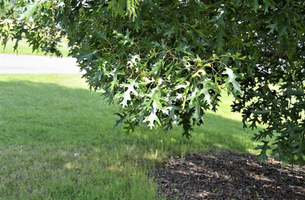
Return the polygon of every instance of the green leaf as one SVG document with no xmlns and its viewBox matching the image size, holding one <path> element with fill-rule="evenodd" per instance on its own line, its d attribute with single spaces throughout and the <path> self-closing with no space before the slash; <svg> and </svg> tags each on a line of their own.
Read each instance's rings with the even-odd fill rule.
<svg viewBox="0 0 305 200">
<path fill-rule="evenodd" d="M 122 124 L 125 119 L 126 119 L 127 115 L 128 114 L 122 113 L 124 114 L 118 113 L 114 113 L 114 114 L 119 116 L 121 118 L 118 120 L 116 120 L 116 124 L 114 126 L 118 127 L 121 123 Z"/>
<path fill-rule="evenodd" d="M 151 69 L 150 74 L 154 74 L 160 70 L 163 64 L 163 60 L 159 59 L 161 60 L 158 60 L 152 67 L 152 71 Z"/>
<path fill-rule="evenodd" d="M 104 34 L 100 32 L 94 27 L 93 26 L 94 33 L 100 38 L 107 41 L 107 36 Z"/>
<path fill-rule="evenodd" d="M 256 150 L 261 150 L 261 152 L 258 157 L 259 157 L 260 162 L 262 163 L 266 162 L 264 161 L 267 160 L 268 156 L 267 158 L 267 150 L 271 149 L 269 145 L 268 146 L 269 142 L 267 141 L 261 141 L 265 144 L 261 145 L 256 145 L 258 146 L 253 149 Z"/>
<path fill-rule="evenodd" d="M 121 84 L 121 87 L 127 88 L 127 89 L 124 93 L 122 102 L 120 103 L 122 106 L 123 107 L 127 107 L 128 105 L 128 101 L 131 100 L 131 92 L 136 96 L 138 96 L 138 92 L 135 90 L 136 82 L 135 80 L 131 80 L 129 79 L 130 84 Z"/>
<path fill-rule="evenodd" d="M 168 29 L 168 31 L 164 33 L 165 38 L 166 37 L 170 37 L 173 33 L 174 31 L 174 27 L 170 27 L 172 28 Z"/>
<path fill-rule="evenodd" d="M 256 12 L 259 7 L 259 5 L 258 0 L 253 0 L 253 8 Z"/>
<path fill-rule="evenodd" d="M 84 61 L 85 60 L 90 63 L 93 59 L 93 56 L 97 54 L 100 51 L 96 50 L 92 52 L 89 48 L 88 50 L 83 52 L 79 52 L 77 56 L 76 54 L 75 57 L 76 57 L 78 62 Z"/>
<path fill-rule="evenodd" d="M 195 103 L 195 107 L 194 105 L 195 110 L 192 116 L 192 120 L 193 119 L 197 122 L 195 123 L 200 123 L 202 121 L 203 123 L 203 116 L 201 110 L 202 109 L 201 106 L 200 102 L 197 100 Z"/>
<path fill-rule="evenodd" d="M 270 30 L 269 33 L 273 33 L 275 29 L 276 31 L 278 28 L 278 27 L 277 23 L 273 24 L 270 24 L 266 27 L 271 29 Z"/>
<path fill-rule="evenodd" d="M 35 12 L 40 4 L 40 1 L 37 0 L 35 1 L 31 4 L 28 4 L 26 7 L 26 12 L 23 13 L 19 15 L 18 20 L 20 21 L 24 19 L 28 19 L 32 17 L 33 17 L 34 12 Z"/>
<path fill-rule="evenodd" d="M 133 132 L 134 132 L 135 124 L 133 121 L 129 120 L 127 120 L 127 122 L 126 120 L 124 124 L 127 126 L 124 126 L 124 129 L 127 131 L 125 131 L 127 134 Z"/>
<path fill-rule="evenodd" d="M 236 90 L 238 92 L 241 94 L 242 92 L 239 84 L 236 80 L 236 78 L 240 78 L 234 74 L 233 70 L 227 67 L 226 66 L 226 70 L 222 73 L 225 74 L 229 75 L 228 76 L 228 79 L 227 79 L 229 83 L 232 83 L 234 91 L 235 94 Z"/>
<path fill-rule="evenodd" d="M 159 119 L 156 114 L 157 110 L 157 105 L 155 101 L 153 103 L 153 108 L 149 116 L 145 118 L 143 122 L 148 122 L 148 126 L 151 130 L 154 126 L 156 125 L 154 125 L 155 121 L 159 123 L 160 126 L 161 124 L 161 123 Z"/>
</svg>

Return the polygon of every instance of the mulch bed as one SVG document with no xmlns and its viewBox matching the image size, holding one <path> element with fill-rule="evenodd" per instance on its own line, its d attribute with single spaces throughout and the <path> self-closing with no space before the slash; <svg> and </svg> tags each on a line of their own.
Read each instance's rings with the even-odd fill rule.
<svg viewBox="0 0 305 200">
<path fill-rule="evenodd" d="M 160 186 L 160 194 L 166 195 L 167 199 L 189 200 L 194 199 L 238 199 L 243 200 L 250 199 L 263 200 L 268 199 L 280 200 L 284 199 L 291 200 L 305 200 L 305 167 L 294 166 L 293 171 L 290 165 L 282 166 L 280 162 L 270 158 L 265 164 L 260 164 L 256 156 L 248 153 L 240 154 L 232 152 L 207 152 L 207 153 L 187 155 L 183 158 L 169 156 L 163 164 L 161 169 L 157 169 L 153 172 L 157 182 Z"/>
</svg>

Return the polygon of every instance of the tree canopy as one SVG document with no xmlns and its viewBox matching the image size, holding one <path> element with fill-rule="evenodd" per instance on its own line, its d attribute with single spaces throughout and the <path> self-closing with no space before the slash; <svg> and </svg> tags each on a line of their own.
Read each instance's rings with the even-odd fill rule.
<svg viewBox="0 0 305 200">
<path fill-rule="evenodd" d="M 305 52 L 305 5 L 304 1 L 264 0 L 89 0 L 58 0 L 40 1 L 26 0 L 6 1 L 2 0 L 0 6 L 8 11 L 1 16 L 0 31 L 2 43 L 10 39 L 17 39 L 16 48 L 19 40 L 24 39 L 35 49 L 40 49 L 60 56 L 57 46 L 63 37 L 67 38 L 71 56 L 76 57 L 80 68 L 85 71 L 83 76 L 88 82 L 90 89 L 98 90 L 103 89 L 110 104 L 116 102 L 121 106 L 116 125 L 123 123 L 127 132 L 134 130 L 135 126 L 146 124 L 149 128 L 163 127 L 166 132 L 175 125 L 183 126 L 183 136 L 190 137 L 193 125 L 203 125 L 205 112 L 210 109 L 216 111 L 222 96 L 226 93 L 235 97 L 231 111 L 241 113 L 244 127 L 256 128 L 258 124 L 265 124 L 266 128 L 252 138 L 263 142 L 256 148 L 261 150 L 260 157 L 262 161 L 267 158 L 266 151 L 270 149 L 273 156 L 277 156 L 284 161 L 294 164 L 304 164 L 305 144 L 305 96 L 304 92 L 305 70 L 304 64 Z M 271 137 L 275 143 L 270 144 Z"/>
</svg>

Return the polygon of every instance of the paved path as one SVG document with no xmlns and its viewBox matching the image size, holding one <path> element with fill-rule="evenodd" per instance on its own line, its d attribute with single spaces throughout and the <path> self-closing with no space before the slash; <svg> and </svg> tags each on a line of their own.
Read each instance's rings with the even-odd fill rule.
<svg viewBox="0 0 305 200">
<path fill-rule="evenodd" d="M 72 58 L 62 58 L 43 56 L 22 55 L 4 54 L 0 54 L 0 74 L 76 74 L 81 73 L 76 63 L 76 59 Z"/>
</svg>

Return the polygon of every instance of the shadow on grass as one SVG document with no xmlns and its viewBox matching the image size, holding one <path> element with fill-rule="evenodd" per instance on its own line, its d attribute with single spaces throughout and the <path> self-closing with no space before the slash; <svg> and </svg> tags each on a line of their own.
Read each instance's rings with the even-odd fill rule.
<svg viewBox="0 0 305 200">
<path fill-rule="evenodd" d="M 150 148 L 169 151 L 174 153 L 177 148 L 187 145 L 190 151 L 202 150 L 203 151 L 215 146 L 236 151 L 246 151 L 254 147 L 251 141 L 252 134 L 251 131 L 242 129 L 242 123 L 238 121 L 230 119 L 214 114 L 207 113 L 205 116 L 205 124 L 200 127 L 195 127 L 192 138 L 188 140 L 181 137 L 182 128 L 175 128 L 167 134 L 163 134 L 163 130 L 159 129 L 151 131 L 147 128 L 143 126 L 136 129 L 135 133 L 128 135 L 124 134 L 122 128 L 114 128 L 116 117 L 114 114 L 118 109 L 114 106 L 109 106 L 103 102 L 100 93 L 95 93 L 85 89 L 70 88 L 56 84 L 48 83 L 40 83 L 28 81 L 10 81 L 8 82 L 0 82 L 1 88 L 1 119 L 3 126 L 2 125 L 1 144 L 10 144 L 51 143 L 55 143 L 87 145 L 98 146 L 103 144 L 107 145 L 111 142 L 128 143 L 133 145 L 137 144 L 150 150 Z M 180 151 L 186 151 L 186 149 L 180 149 Z"/>
</svg>

